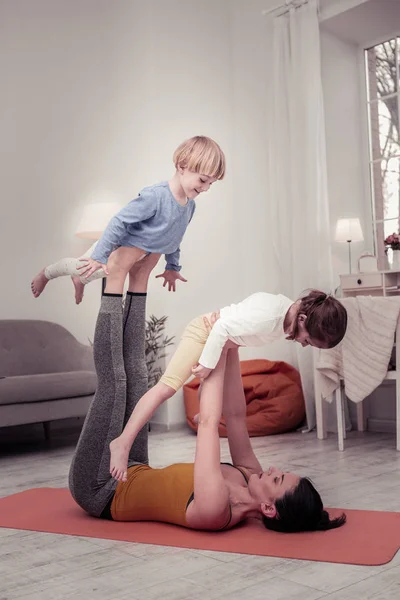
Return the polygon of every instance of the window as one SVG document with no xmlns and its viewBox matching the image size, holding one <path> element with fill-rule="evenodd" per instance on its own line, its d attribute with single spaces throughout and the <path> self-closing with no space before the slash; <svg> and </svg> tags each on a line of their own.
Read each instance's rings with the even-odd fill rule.
<svg viewBox="0 0 400 600">
<path fill-rule="evenodd" d="M 400 223 L 400 156 L 399 133 L 399 77 L 400 37 L 394 37 L 365 50 L 365 59 L 367 82 L 367 92 L 369 135 L 369 167 L 371 183 L 373 212 L 373 217 L 376 251 L 380 268 L 385 268 L 385 253 L 384 239 L 393 232 L 399 233 Z M 387 257 L 391 260 L 390 249 Z"/>
</svg>

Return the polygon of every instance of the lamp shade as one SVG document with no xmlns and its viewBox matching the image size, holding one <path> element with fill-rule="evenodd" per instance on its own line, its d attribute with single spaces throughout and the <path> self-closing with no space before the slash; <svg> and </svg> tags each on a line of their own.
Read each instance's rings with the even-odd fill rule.
<svg viewBox="0 0 400 600">
<path fill-rule="evenodd" d="M 93 240 L 98 240 L 111 219 L 115 214 L 121 210 L 122 206 L 116 202 L 104 202 L 102 203 L 93 203 L 85 206 L 78 226 L 75 233 L 76 237 Z"/>
<path fill-rule="evenodd" d="M 364 240 L 360 222 L 359 218 L 351 218 L 349 219 L 339 219 L 336 224 L 335 239 L 338 242 L 360 242 Z"/>
</svg>

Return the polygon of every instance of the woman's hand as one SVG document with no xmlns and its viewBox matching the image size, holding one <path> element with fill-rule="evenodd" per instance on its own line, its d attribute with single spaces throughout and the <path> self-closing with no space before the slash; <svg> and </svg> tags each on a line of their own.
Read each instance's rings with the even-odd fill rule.
<svg viewBox="0 0 400 600">
<path fill-rule="evenodd" d="M 208 334 L 211 332 L 212 328 L 216 322 L 220 317 L 220 313 L 218 312 L 213 312 L 209 320 L 207 316 L 203 316 L 203 322 Z"/>
<path fill-rule="evenodd" d="M 80 275 L 88 278 L 99 269 L 103 269 L 105 275 L 107 276 L 109 273 L 107 269 L 107 265 L 99 262 L 89 257 L 90 258 L 79 259 L 83 264 L 77 267 L 77 271 L 81 271 Z"/>
<path fill-rule="evenodd" d="M 209 375 L 212 371 L 213 369 L 208 368 L 198 363 L 197 362 L 197 366 L 192 367 L 192 374 L 196 376 L 202 380 L 205 380 Z"/>
<path fill-rule="evenodd" d="M 209 375 L 213 369 L 207 368 L 198 363 L 192 368 L 192 374 L 197 377 L 204 381 Z M 209 334 L 213 326 L 219 317 L 219 313 L 211 313 L 210 321 L 205 315 L 203 318 L 204 325 L 206 329 L 208 334 Z"/>
</svg>

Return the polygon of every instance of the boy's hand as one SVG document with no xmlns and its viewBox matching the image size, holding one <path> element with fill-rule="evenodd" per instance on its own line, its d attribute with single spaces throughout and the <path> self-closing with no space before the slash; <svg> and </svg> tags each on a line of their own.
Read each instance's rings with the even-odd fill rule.
<svg viewBox="0 0 400 600">
<path fill-rule="evenodd" d="M 168 291 L 172 291 L 175 292 L 176 290 L 176 281 L 179 280 L 184 281 L 182 282 L 187 282 L 187 280 L 181 276 L 179 272 L 171 270 L 165 270 L 164 273 L 157 275 L 156 278 L 158 278 L 163 277 L 164 279 L 163 287 L 165 287 L 168 283 Z"/>
<path fill-rule="evenodd" d="M 197 366 L 192 367 L 192 374 L 196 376 L 202 380 L 205 380 L 212 371 L 214 369 L 207 368 L 198 363 L 197 362 Z"/>
<path fill-rule="evenodd" d="M 82 258 L 84 259 L 79 259 L 83 264 L 77 267 L 77 270 L 81 271 L 80 276 L 84 275 L 87 279 L 89 277 L 99 269 L 103 269 L 105 275 L 107 276 L 109 273 L 107 269 L 107 265 L 101 263 L 91 258 Z"/>
</svg>

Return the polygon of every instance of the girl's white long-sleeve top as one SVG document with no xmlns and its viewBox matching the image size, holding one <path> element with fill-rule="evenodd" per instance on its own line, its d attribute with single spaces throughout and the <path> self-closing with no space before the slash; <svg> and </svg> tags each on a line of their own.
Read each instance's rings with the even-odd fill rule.
<svg viewBox="0 0 400 600">
<path fill-rule="evenodd" d="M 198 363 L 203 366 L 211 369 L 215 368 L 221 355 L 225 343 L 230 340 L 241 346 L 261 346 L 284 336 L 284 319 L 293 301 L 281 294 L 276 295 L 262 292 L 251 295 L 240 303 L 227 306 L 220 310 L 220 317 L 213 326 Z"/>
</svg>

